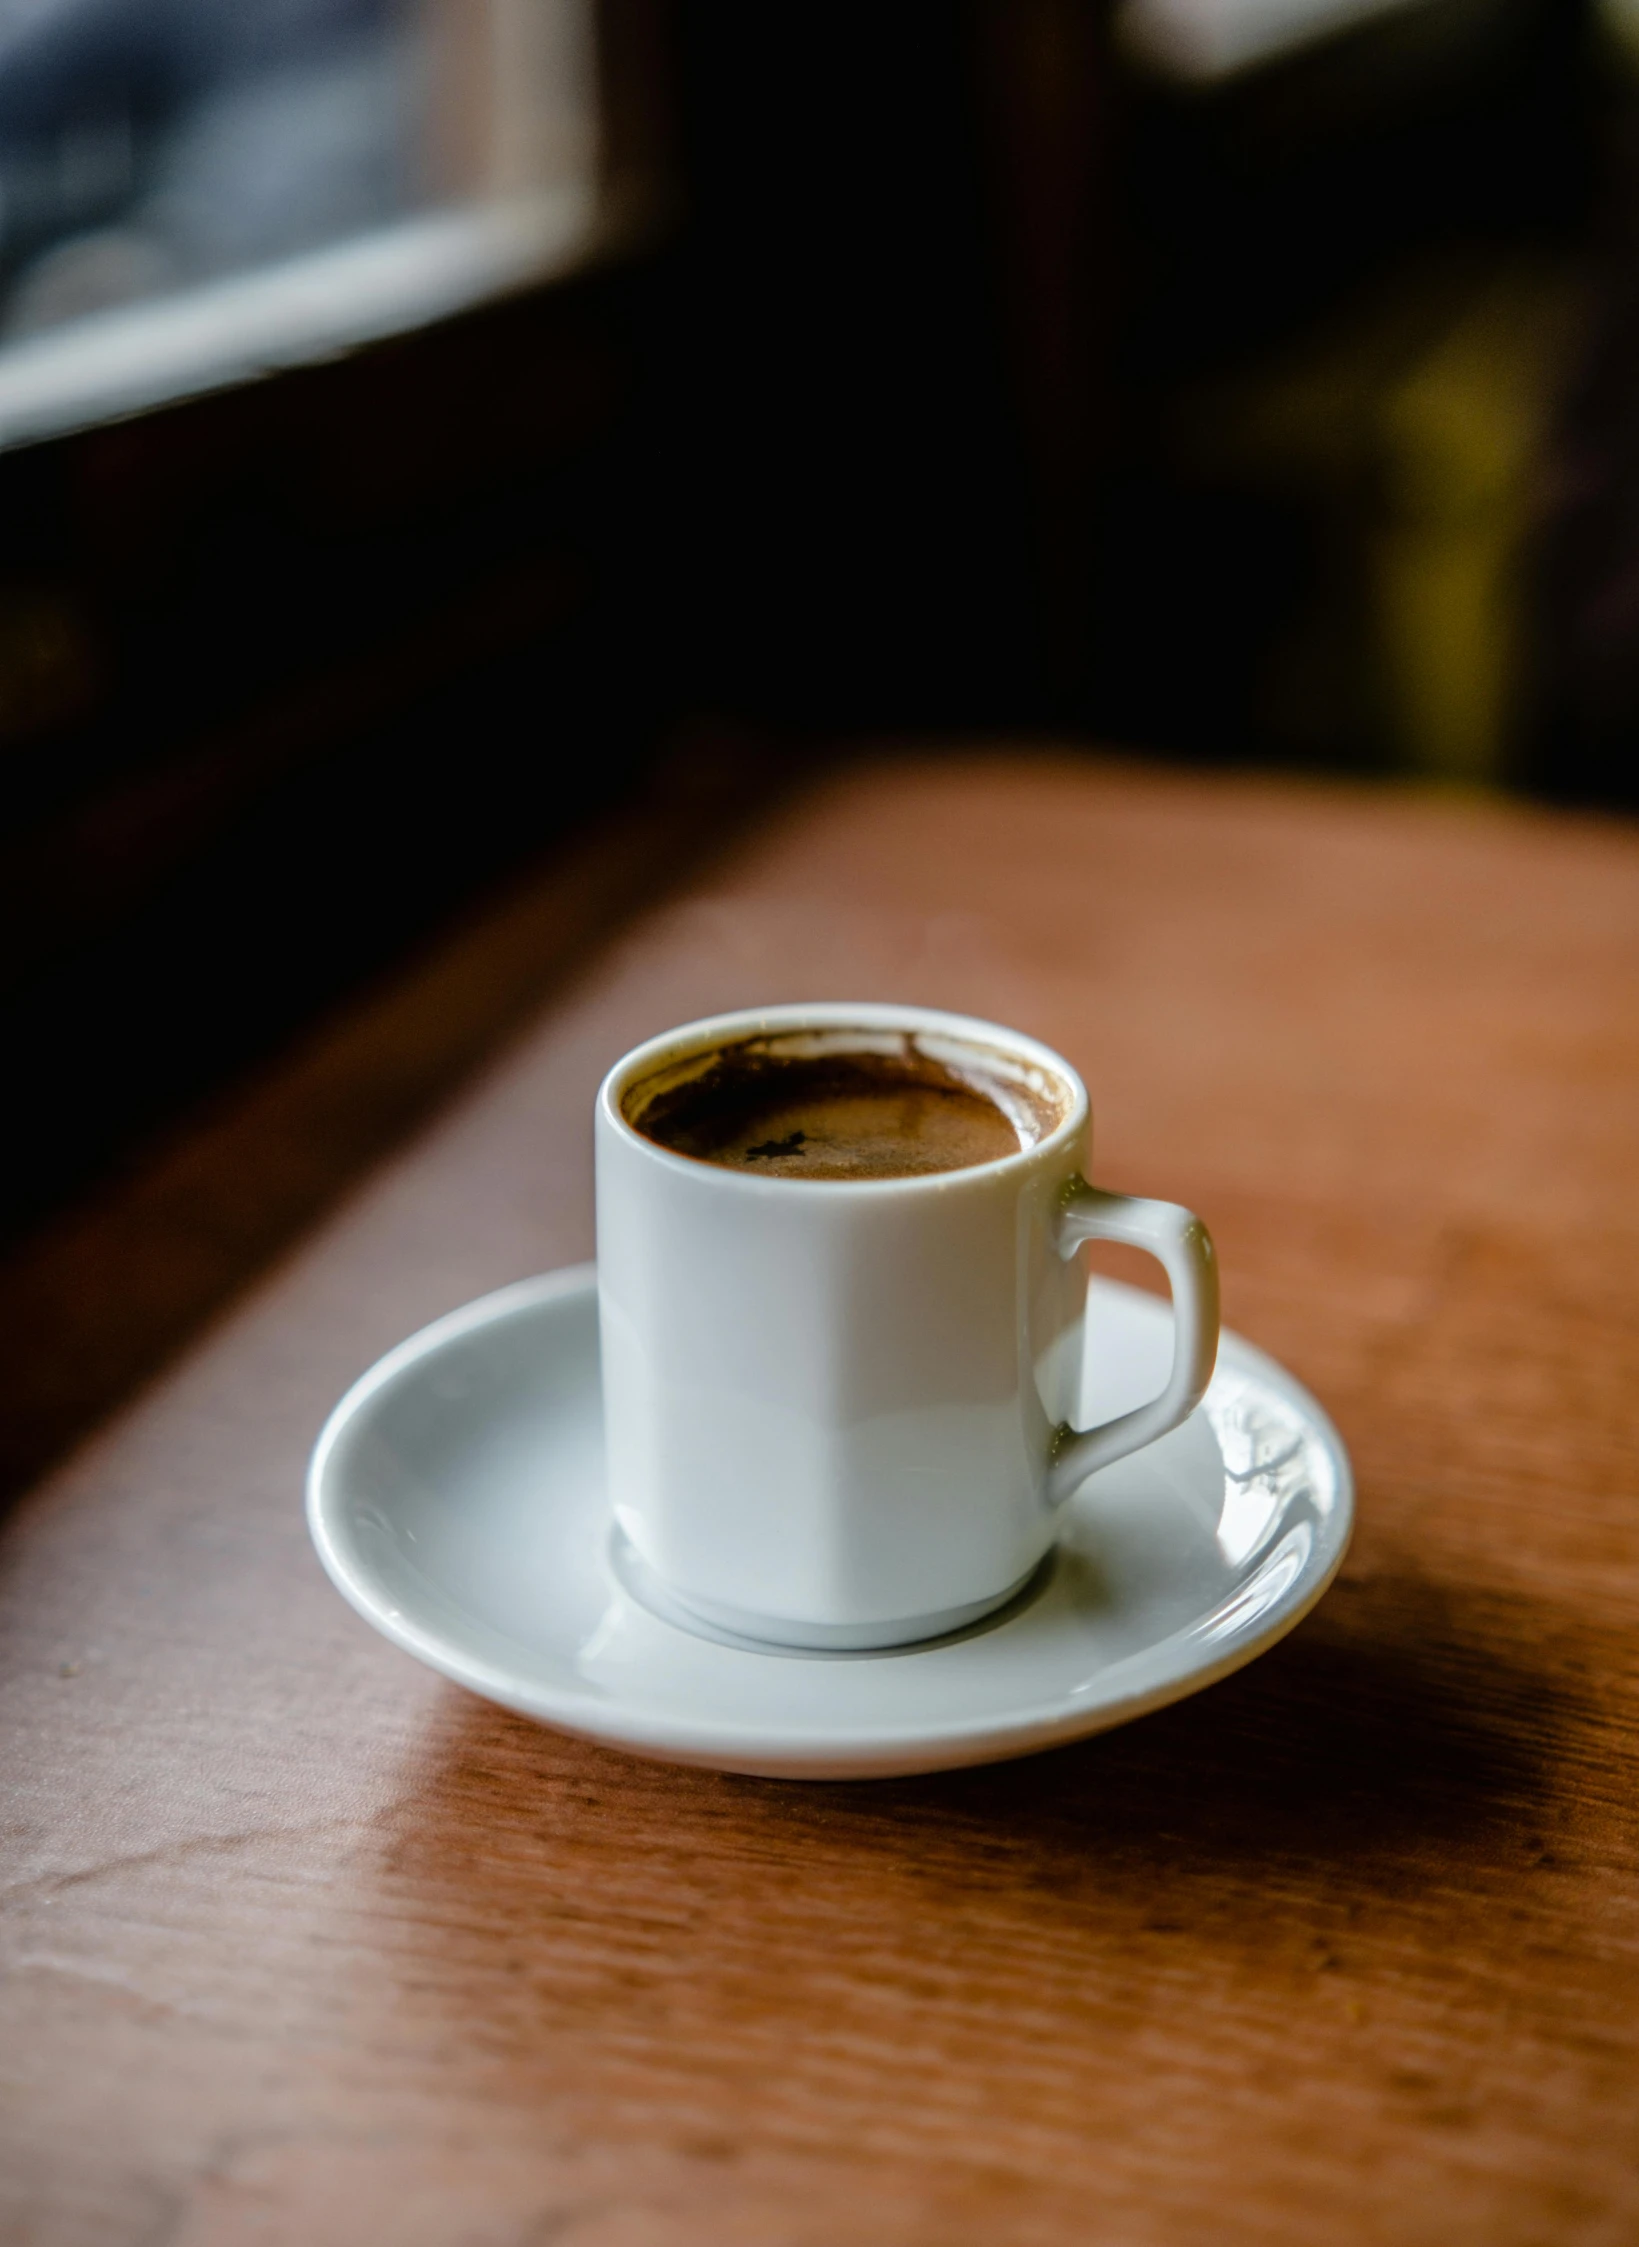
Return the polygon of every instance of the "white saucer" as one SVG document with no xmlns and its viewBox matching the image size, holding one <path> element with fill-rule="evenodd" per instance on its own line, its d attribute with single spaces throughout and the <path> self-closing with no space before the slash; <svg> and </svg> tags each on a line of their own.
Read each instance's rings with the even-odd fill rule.
<svg viewBox="0 0 1639 2247">
<path fill-rule="evenodd" d="M 582 1266 L 516 1284 L 464 1307 L 401 1344 L 354 1386 L 327 1423 L 310 1466 L 307 1510 L 318 1554 L 342 1594 L 390 1640 L 470 1690 L 523 1714 L 643 1756 L 754 1774 L 838 1779 L 932 1770 L 1025 1754 L 1124 1722 L 1225 1676 L 1278 1640 L 1320 1597 L 1341 1563 L 1352 1523 L 1351 1473 L 1341 1441 L 1313 1399 L 1271 1359 L 1227 1332 L 1207 1399 L 1184 1427 L 1094 1477 L 1066 1508 L 1058 1551 L 1006 1611 L 963 1634 L 917 1648 L 853 1655 L 795 1655 L 702 1635 L 653 1611 L 628 1569 L 616 1575 L 605 1503 L 594 1267 Z M 1089 1297 L 1090 1363 L 1083 1424 L 1127 1408 L 1163 1386 L 1172 1346 L 1166 1307 L 1139 1291 L 1095 1281 Z"/>
</svg>

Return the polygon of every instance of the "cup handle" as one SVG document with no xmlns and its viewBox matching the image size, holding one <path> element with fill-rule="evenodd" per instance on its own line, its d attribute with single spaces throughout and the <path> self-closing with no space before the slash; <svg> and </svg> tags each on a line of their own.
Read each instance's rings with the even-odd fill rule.
<svg viewBox="0 0 1639 2247">
<path fill-rule="evenodd" d="M 1205 1393 L 1214 1368 L 1219 1339 L 1219 1286 L 1215 1252 L 1206 1227 L 1193 1213 L 1177 1205 L 1101 1191 L 1077 1178 L 1064 1190 L 1057 1221 L 1056 1247 L 1065 1259 L 1090 1240 L 1113 1240 L 1143 1249 L 1164 1264 L 1171 1285 L 1175 1330 L 1172 1368 L 1166 1388 L 1155 1400 L 1084 1432 L 1065 1424 L 1059 1431 L 1049 1469 L 1047 1491 L 1050 1504 L 1063 1504 L 1090 1474 L 1148 1444 L 1183 1421 Z"/>
</svg>

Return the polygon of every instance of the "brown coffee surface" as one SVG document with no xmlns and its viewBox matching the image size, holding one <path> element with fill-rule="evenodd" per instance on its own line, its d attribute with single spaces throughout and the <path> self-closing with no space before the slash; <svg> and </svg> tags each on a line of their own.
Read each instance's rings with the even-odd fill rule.
<svg viewBox="0 0 1639 2247">
<path fill-rule="evenodd" d="M 826 1180 L 888 1179 L 952 1171 L 1016 1154 L 1028 1141 L 1010 1115 L 976 1083 L 920 1053 L 830 1053 L 819 1056 L 781 1056 L 756 1046 L 721 1051 L 704 1071 L 647 1099 L 627 1106 L 628 1119 L 648 1138 L 673 1151 L 728 1168 L 770 1176 Z"/>
</svg>

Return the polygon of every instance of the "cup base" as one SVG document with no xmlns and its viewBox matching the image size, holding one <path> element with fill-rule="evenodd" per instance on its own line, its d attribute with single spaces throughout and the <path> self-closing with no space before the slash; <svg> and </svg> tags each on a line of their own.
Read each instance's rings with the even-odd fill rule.
<svg viewBox="0 0 1639 2247">
<path fill-rule="evenodd" d="M 1041 1575 L 1051 1560 L 1051 1553 L 998 1594 L 933 1613 L 891 1620 L 837 1625 L 762 1616 L 677 1593 L 644 1561 L 618 1524 L 611 1529 L 610 1561 L 618 1581 L 638 1602 L 665 1621 L 717 1641 L 758 1651 L 805 1655 L 843 1655 L 909 1648 L 960 1633 L 1011 1605 Z"/>
</svg>

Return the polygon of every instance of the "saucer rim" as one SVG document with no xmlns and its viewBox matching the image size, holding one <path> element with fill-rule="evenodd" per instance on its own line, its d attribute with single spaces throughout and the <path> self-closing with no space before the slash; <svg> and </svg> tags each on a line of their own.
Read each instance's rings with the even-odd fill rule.
<svg viewBox="0 0 1639 2247">
<path fill-rule="evenodd" d="M 503 1668 L 398 1611 L 343 1548 L 334 1521 L 328 1465 L 344 1434 L 377 1395 L 431 1355 L 485 1327 L 563 1299 L 596 1294 L 596 1264 L 586 1261 L 515 1281 L 465 1303 L 410 1334 L 374 1362 L 345 1392 L 324 1423 L 307 1468 L 305 1511 L 316 1554 L 335 1587 L 360 1616 L 389 1641 L 446 1679 L 534 1721 L 641 1758 L 755 1776 L 839 1780 L 907 1775 L 1021 1758 L 1136 1720 L 1220 1681 L 1269 1650 L 1310 1613 L 1337 1576 L 1354 1533 L 1354 1483 L 1348 1452 L 1328 1414 L 1285 1366 L 1229 1328 L 1222 1330 L 1217 1364 L 1262 1380 L 1300 1411 L 1332 1458 L 1337 1484 L 1325 1552 L 1274 1603 L 1255 1631 L 1211 1660 L 1183 1663 L 1149 1685 L 1084 1701 L 1063 1693 L 989 1723 L 972 1717 L 900 1728 L 834 1726 L 805 1733 L 726 1721 L 679 1720 L 652 1706 L 534 1689 L 520 1672 Z M 1101 1672 L 1101 1684 L 1130 1663 L 1149 1664 L 1178 1632 L 1158 1639 Z M 1147 1291 L 1099 1278 L 1101 1292 L 1153 1304 Z M 852 1659 L 899 1663 L 916 1649 L 891 1648 L 857 1653 Z M 789 1649 L 762 1656 L 748 1647 L 748 1658 L 790 1661 Z"/>
</svg>

